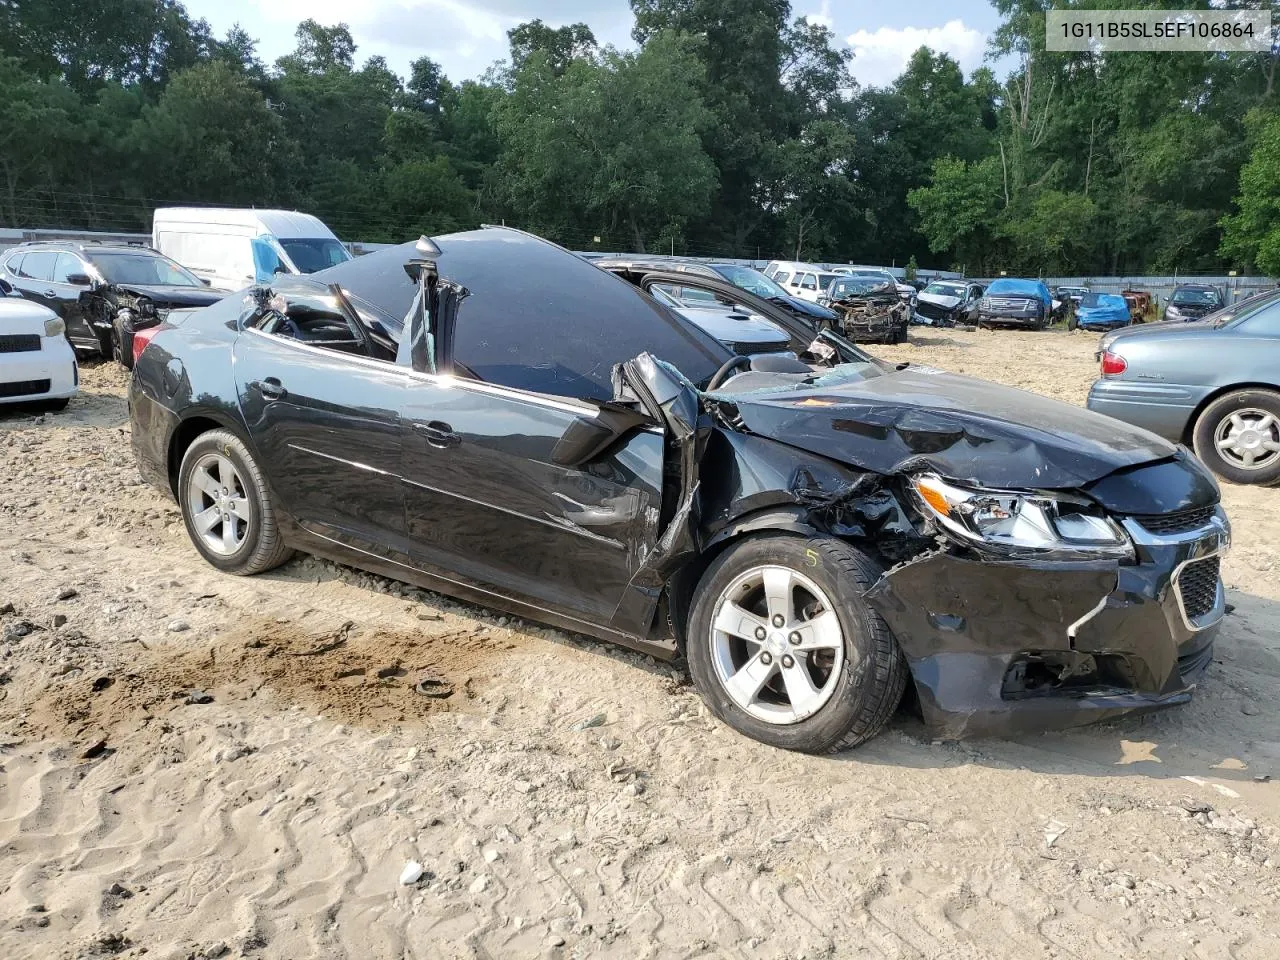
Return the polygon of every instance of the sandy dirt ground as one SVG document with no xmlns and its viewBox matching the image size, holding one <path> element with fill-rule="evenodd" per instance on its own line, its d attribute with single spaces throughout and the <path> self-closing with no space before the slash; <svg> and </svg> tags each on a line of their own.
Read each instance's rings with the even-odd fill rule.
<svg viewBox="0 0 1280 960">
<path fill-rule="evenodd" d="M 670 666 L 307 557 L 259 578 L 226 577 L 203 563 L 188 542 L 175 506 L 138 480 L 129 449 L 124 372 L 103 365 L 85 368 L 83 392 L 64 413 L 0 415 L 0 957 L 318 958 L 581 957 L 1133 958 L 1275 960 L 1280 941 L 1280 490 L 1223 489 L 1236 543 L 1224 571 L 1233 608 L 1206 679 L 1191 706 L 1081 730 L 1016 739 L 933 744 L 917 719 L 902 710 L 882 737 L 856 751 L 827 759 L 786 754 L 746 740 L 710 719 L 683 675 Z M 983 376 L 1082 404 L 1094 372 L 1094 338 L 1081 333 L 925 333 L 883 355 Z M 450 697 L 424 697 L 413 688 L 425 673 Z M 425 870 L 415 883 L 399 882 L 409 860 Z"/>
</svg>

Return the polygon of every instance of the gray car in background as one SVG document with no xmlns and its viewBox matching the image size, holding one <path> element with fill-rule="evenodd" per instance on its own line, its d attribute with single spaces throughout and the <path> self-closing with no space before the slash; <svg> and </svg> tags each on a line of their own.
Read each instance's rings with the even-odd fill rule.
<svg viewBox="0 0 1280 960">
<path fill-rule="evenodd" d="M 1148 429 L 1171 440 L 1188 443 L 1211 469 L 1229 481 L 1252 484 L 1273 484 L 1280 480 L 1280 291 L 1270 291 L 1224 309 L 1197 322 L 1168 322 L 1132 328 L 1104 337 L 1100 345 L 1101 377 L 1090 387 L 1088 408 Z"/>
</svg>

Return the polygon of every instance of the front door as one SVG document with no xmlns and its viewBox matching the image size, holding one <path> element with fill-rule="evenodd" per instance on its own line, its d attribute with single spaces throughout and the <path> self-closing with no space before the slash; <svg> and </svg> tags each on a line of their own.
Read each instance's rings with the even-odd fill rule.
<svg viewBox="0 0 1280 960">
<path fill-rule="evenodd" d="M 109 350 L 103 350 L 104 339 L 109 349 L 109 329 L 101 333 L 92 326 L 90 312 L 87 308 L 87 302 L 91 293 L 89 285 L 84 283 L 72 284 L 69 279 L 74 276 L 85 277 L 89 276 L 87 265 L 73 253 L 59 253 L 54 269 L 51 286 L 57 294 L 60 304 L 58 309 L 66 324 L 67 336 L 77 346 L 99 350 L 109 357 Z"/>
<path fill-rule="evenodd" d="M 419 565 L 429 572 L 441 571 L 472 586 L 539 607 L 578 614 L 598 623 L 609 621 L 630 580 L 657 537 L 662 498 L 663 437 L 657 430 L 637 429 L 600 456 L 577 468 L 555 464 L 551 452 L 576 418 L 594 412 L 594 406 L 475 382 L 421 377 L 407 389 L 403 411 L 403 473 L 408 544 Z"/>
<path fill-rule="evenodd" d="M 403 503 L 399 480 L 401 435 L 399 413 L 410 374 L 403 368 L 338 348 L 316 346 L 292 337 L 249 328 L 240 335 L 233 353 L 240 406 L 275 499 L 295 523 L 312 534 L 347 547 L 403 560 Z M 322 342 L 341 343 L 330 336 Z"/>
</svg>

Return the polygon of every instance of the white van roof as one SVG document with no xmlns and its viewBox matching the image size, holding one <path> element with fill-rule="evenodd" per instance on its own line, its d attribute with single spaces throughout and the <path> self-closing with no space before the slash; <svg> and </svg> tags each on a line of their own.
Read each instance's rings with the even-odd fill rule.
<svg viewBox="0 0 1280 960">
<path fill-rule="evenodd" d="M 317 217 L 302 212 L 272 209 L 252 209 L 209 207 L 170 207 L 156 209 L 154 215 L 154 226 L 198 223 L 220 225 L 254 229 L 257 234 L 270 234 L 280 238 L 302 238 L 309 239 L 330 238 L 337 239 L 333 232 Z"/>
</svg>

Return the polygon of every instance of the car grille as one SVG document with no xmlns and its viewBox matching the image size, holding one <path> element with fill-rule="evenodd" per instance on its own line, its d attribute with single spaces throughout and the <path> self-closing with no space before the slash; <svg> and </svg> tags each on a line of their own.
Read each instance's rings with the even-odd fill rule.
<svg viewBox="0 0 1280 960">
<path fill-rule="evenodd" d="M 48 378 L 41 380 L 0 382 L 0 397 L 13 397 L 35 395 L 46 393 L 50 390 L 51 382 Z"/>
<path fill-rule="evenodd" d="M 36 334 L 12 334 L 8 335 L 0 335 L 0 353 L 11 353 L 39 351 L 41 347 L 41 337 Z"/>
<path fill-rule="evenodd" d="M 1144 515 L 1133 517 L 1142 527 L 1152 534 L 1163 535 L 1179 534 L 1199 529 L 1205 526 L 1215 514 L 1216 507 L 1211 505 L 1163 515 Z"/>
<path fill-rule="evenodd" d="M 1209 613 L 1214 607 L 1217 597 L 1220 568 L 1220 557 L 1214 556 L 1190 563 L 1182 569 L 1177 585 L 1186 617 L 1192 621 Z"/>
<path fill-rule="evenodd" d="M 1033 301 L 1023 298 L 1008 298 L 995 297 L 988 298 L 986 306 L 992 310 L 1019 312 L 1026 311 L 1031 309 Z"/>
<path fill-rule="evenodd" d="M 748 356 L 752 355 L 785 352 L 790 349 L 789 341 L 768 341 L 764 342 L 736 342 L 731 344 L 731 348 L 736 353 Z"/>
<path fill-rule="evenodd" d="M 934 319 L 949 319 L 952 315 L 952 310 L 933 303 L 921 300 L 917 302 L 916 310 L 921 315 L 927 318 Z"/>
</svg>

